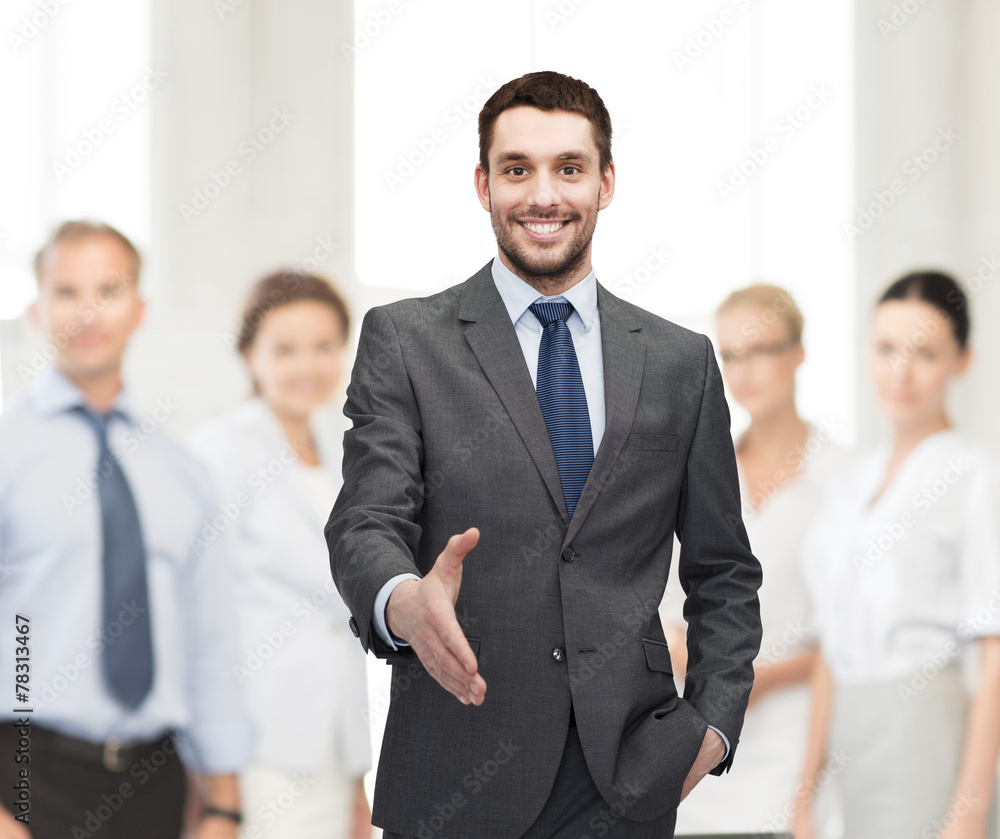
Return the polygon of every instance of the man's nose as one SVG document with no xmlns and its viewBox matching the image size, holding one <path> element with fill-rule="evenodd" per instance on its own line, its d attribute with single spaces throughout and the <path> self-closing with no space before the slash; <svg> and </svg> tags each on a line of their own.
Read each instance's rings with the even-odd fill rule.
<svg viewBox="0 0 1000 839">
<path fill-rule="evenodd" d="M 561 198 L 558 181 L 549 172 L 541 171 L 532 179 L 530 200 L 533 205 L 544 208 L 559 205 Z"/>
</svg>

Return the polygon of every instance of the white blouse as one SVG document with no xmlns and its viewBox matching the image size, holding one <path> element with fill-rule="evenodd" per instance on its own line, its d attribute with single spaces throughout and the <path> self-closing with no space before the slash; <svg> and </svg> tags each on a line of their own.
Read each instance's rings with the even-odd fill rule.
<svg viewBox="0 0 1000 839">
<path fill-rule="evenodd" d="M 802 451 L 790 454 L 788 471 L 775 473 L 773 491 L 762 503 L 753 497 L 742 469 L 738 467 L 742 514 L 752 550 L 762 564 L 763 582 L 759 591 L 762 639 L 756 664 L 773 664 L 806 652 L 816 641 L 814 623 L 800 563 L 803 538 L 821 503 L 824 482 L 844 461 L 844 453 L 833 441 L 836 433 L 825 426 L 810 425 L 808 438 Z M 684 625 L 682 611 L 684 596 L 677 579 L 679 544 L 675 542 L 670 578 L 660 612 L 664 624 Z"/>
<path fill-rule="evenodd" d="M 932 672 L 946 665 L 974 637 L 1000 635 L 1000 489 L 996 465 L 985 451 L 952 428 L 925 437 L 903 461 L 892 483 L 873 504 L 872 500 L 884 482 L 891 450 L 888 444 L 855 458 L 829 481 L 820 512 L 804 541 L 802 561 L 823 653 L 837 681 L 847 684 L 895 679 L 913 672 Z"/>
</svg>

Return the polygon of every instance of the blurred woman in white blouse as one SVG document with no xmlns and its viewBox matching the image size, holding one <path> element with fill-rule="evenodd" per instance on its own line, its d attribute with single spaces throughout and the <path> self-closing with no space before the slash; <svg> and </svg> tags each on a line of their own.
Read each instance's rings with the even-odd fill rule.
<svg viewBox="0 0 1000 839">
<path fill-rule="evenodd" d="M 677 833 L 780 831 L 789 829 L 808 731 L 810 704 L 808 681 L 816 654 L 810 610 L 798 560 L 802 537 L 818 505 L 822 481 L 842 455 L 834 440 L 840 423 L 831 417 L 817 427 L 800 418 L 795 405 L 796 373 L 804 359 L 802 315 L 789 293 L 777 286 L 758 284 L 733 292 L 716 311 L 716 329 L 724 379 L 732 397 L 750 414 L 750 425 L 735 443 L 744 521 L 755 553 L 765 573 L 759 594 L 763 634 L 760 652 L 755 662 L 755 681 L 738 749 L 736 770 L 720 779 L 708 777 L 695 788 L 678 810 Z M 668 628 L 676 672 L 683 673 L 686 655 L 681 593 L 674 577 L 661 613 Z"/>
<path fill-rule="evenodd" d="M 190 443 L 214 472 L 224 503 L 205 538 L 227 538 L 239 579 L 238 596 L 241 612 L 241 654 L 233 669 L 244 690 L 257 730 L 255 758 L 240 779 L 247 839 L 360 839 L 371 835 L 370 812 L 361 779 L 371 763 L 364 656 L 349 629 L 349 614 L 333 584 L 323 530 L 340 487 L 343 425 L 336 414 L 318 422 L 317 413 L 338 392 L 349 325 L 348 309 L 339 293 L 325 280 L 306 274 L 279 272 L 262 279 L 250 290 L 237 342 L 254 384 L 255 396 L 233 413 L 198 429 Z"/>
<path fill-rule="evenodd" d="M 1000 744 L 1000 491 L 997 467 L 982 449 L 952 425 L 945 402 L 949 386 L 970 364 L 968 300 L 953 279 L 936 271 L 906 275 L 888 288 L 876 308 L 871 337 L 870 370 L 881 406 L 891 426 L 890 440 L 856 459 L 831 480 L 820 514 L 807 537 L 803 559 L 821 642 L 821 659 L 815 682 L 815 715 L 795 833 L 797 839 L 811 837 L 807 816 L 812 789 L 833 782 L 842 789 L 846 837 L 861 839 L 985 839 Z M 978 650 L 978 685 L 969 697 L 958 664 L 965 650 Z M 839 766 L 823 765 L 824 757 L 833 757 Z"/>
</svg>

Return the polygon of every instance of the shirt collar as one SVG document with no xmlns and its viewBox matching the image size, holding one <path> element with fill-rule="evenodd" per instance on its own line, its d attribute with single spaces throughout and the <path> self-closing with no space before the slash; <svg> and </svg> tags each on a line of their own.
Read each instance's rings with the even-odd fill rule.
<svg viewBox="0 0 1000 839">
<path fill-rule="evenodd" d="M 512 322 L 516 324 L 531 304 L 540 299 L 547 300 L 563 299 L 571 303 L 582 321 L 585 331 L 589 331 L 594 324 L 598 307 L 597 300 L 596 275 L 593 269 L 586 277 L 561 294 L 547 297 L 512 272 L 497 256 L 492 263 L 492 274 L 495 285 L 506 307 Z"/>
<path fill-rule="evenodd" d="M 27 397 L 36 411 L 46 418 L 50 418 L 80 406 L 89 407 L 82 391 L 54 365 L 39 373 L 27 392 Z M 127 422 L 134 423 L 135 416 L 131 403 L 123 390 L 116 396 L 112 409 L 122 414 Z"/>
</svg>

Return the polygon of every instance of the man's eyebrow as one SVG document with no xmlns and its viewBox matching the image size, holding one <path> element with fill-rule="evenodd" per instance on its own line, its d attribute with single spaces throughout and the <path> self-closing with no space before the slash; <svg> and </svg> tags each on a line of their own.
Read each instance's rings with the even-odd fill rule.
<svg viewBox="0 0 1000 839">
<path fill-rule="evenodd" d="M 566 151 L 556 156 L 556 160 L 577 160 L 587 162 L 592 160 L 593 156 L 587 152 L 573 150 L 575 151 Z"/>
<path fill-rule="evenodd" d="M 498 155 L 495 162 L 499 165 L 514 162 L 520 162 L 528 160 L 529 156 L 527 153 L 518 151 L 511 151 L 509 152 L 505 152 Z"/>
<path fill-rule="evenodd" d="M 532 159 L 528 153 L 519 151 L 510 151 L 499 154 L 496 159 L 496 164 L 500 166 L 511 163 L 523 162 Z M 555 159 L 559 161 L 565 161 L 570 160 L 574 161 L 589 162 L 593 160 L 593 155 L 585 151 L 579 150 L 571 150 L 556 154 Z"/>
</svg>

